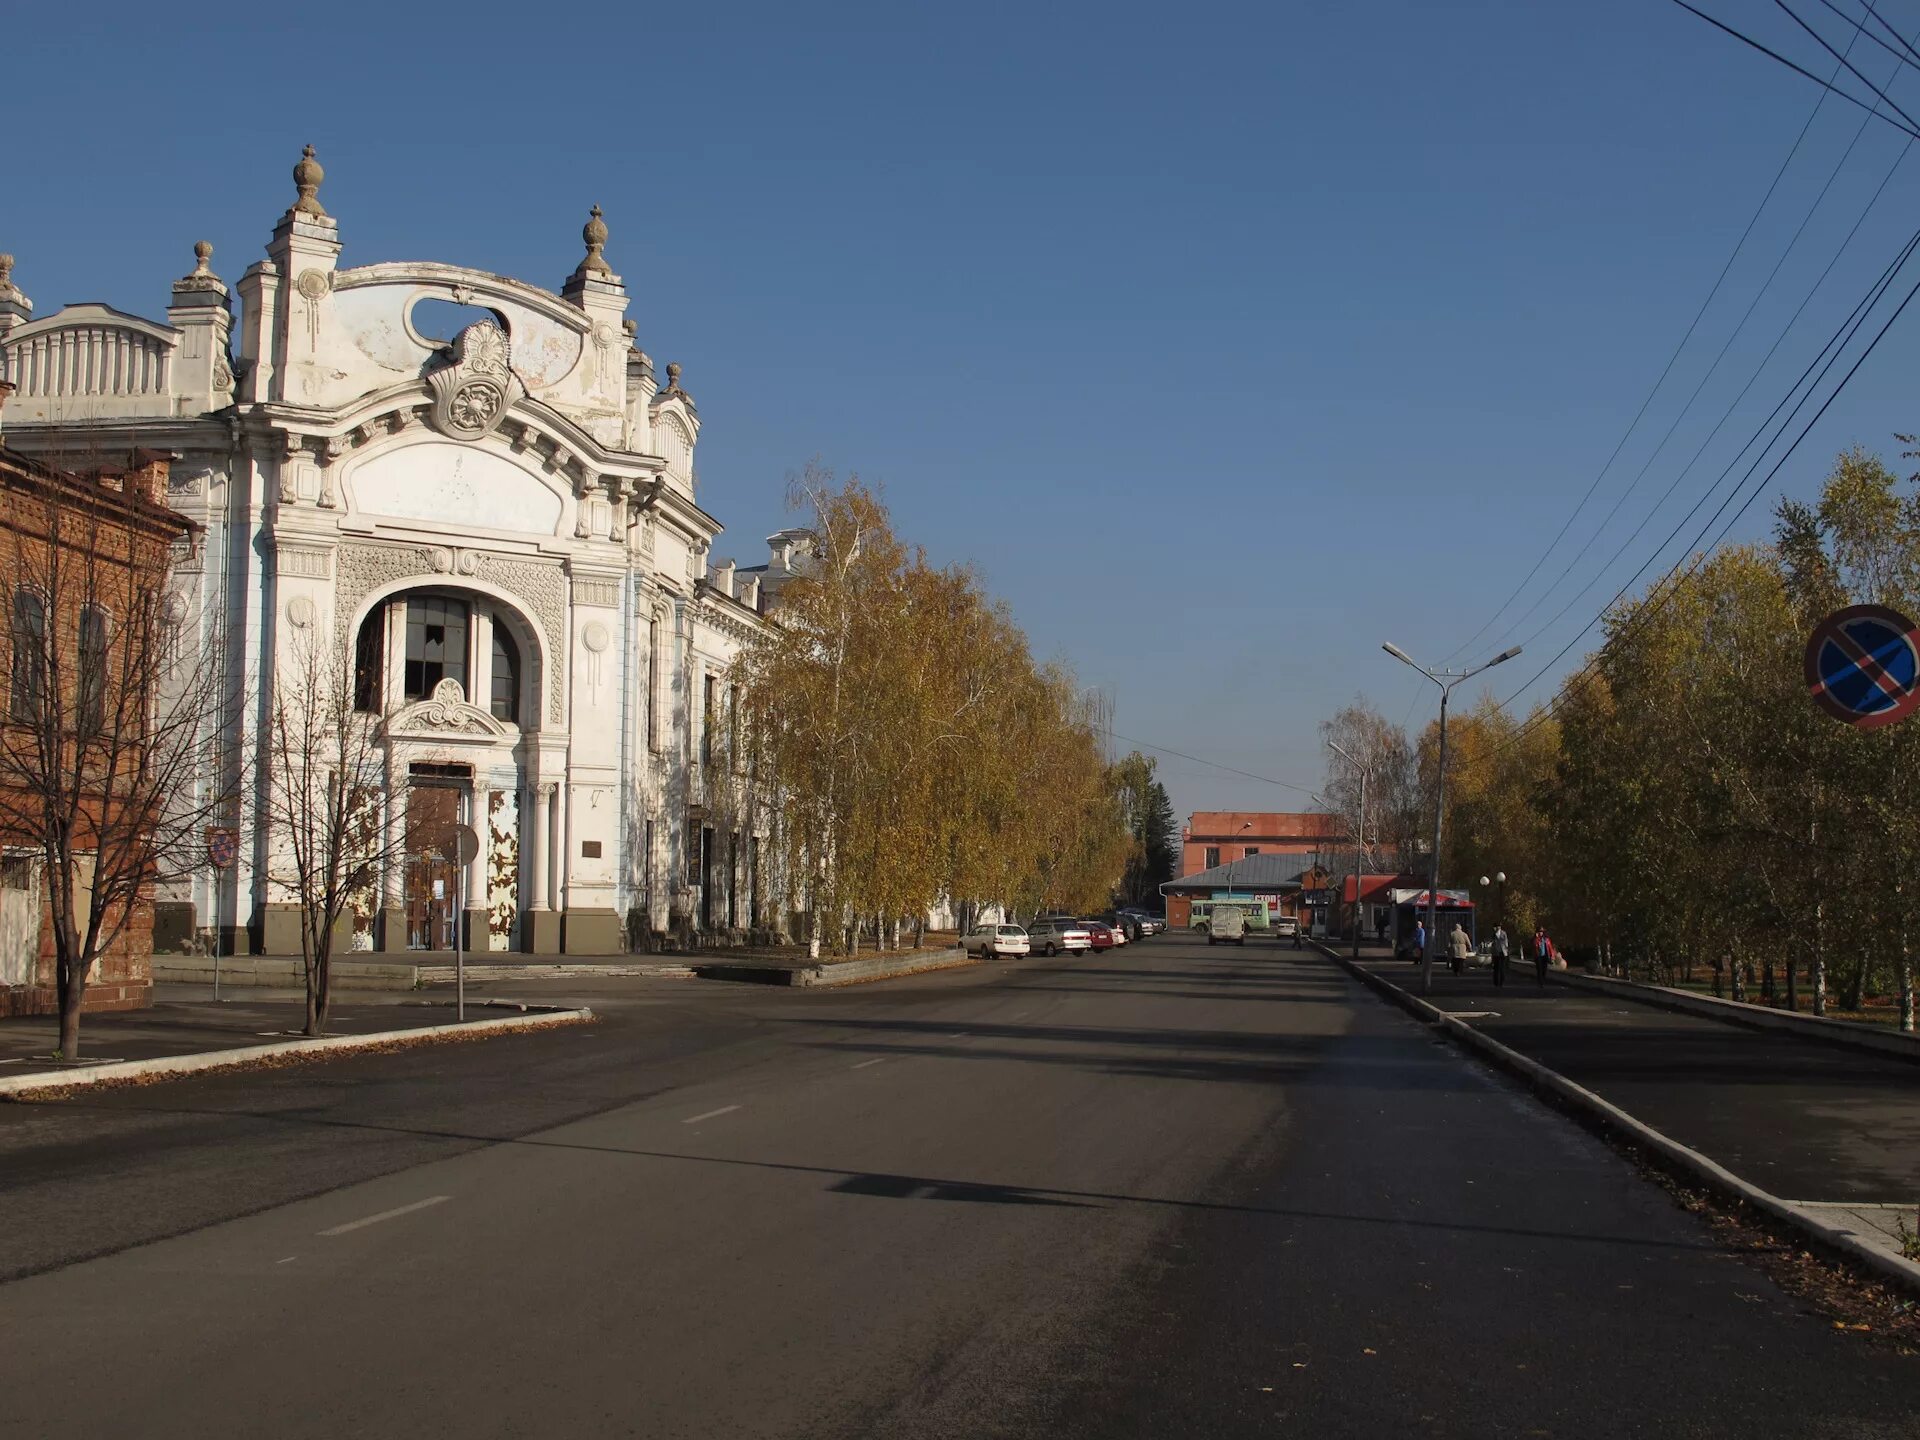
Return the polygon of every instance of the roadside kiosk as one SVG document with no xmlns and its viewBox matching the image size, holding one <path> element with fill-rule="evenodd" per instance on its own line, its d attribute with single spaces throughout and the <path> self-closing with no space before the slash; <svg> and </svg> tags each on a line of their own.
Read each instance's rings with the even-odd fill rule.
<svg viewBox="0 0 1920 1440">
<path fill-rule="evenodd" d="M 1392 945 L 1395 958 L 1419 959 L 1414 947 L 1415 927 L 1426 919 L 1429 891 L 1423 888 L 1395 888 L 1388 893 L 1393 915 Z M 1437 893 L 1435 907 L 1435 926 L 1438 936 L 1436 955 L 1445 960 L 1448 956 L 1446 941 L 1455 923 L 1461 924 L 1477 950 L 1476 907 L 1466 891 L 1442 888 Z"/>
</svg>

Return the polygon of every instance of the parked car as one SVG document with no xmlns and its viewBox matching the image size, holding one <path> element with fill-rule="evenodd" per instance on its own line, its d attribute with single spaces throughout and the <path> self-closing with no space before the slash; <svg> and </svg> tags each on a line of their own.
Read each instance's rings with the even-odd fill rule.
<svg viewBox="0 0 1920 1440">
<path fill-rule="evenodd" d="M 1138 920 L 1142 934 L 1149 936 L 1165 932 L 1167 926 L 1164 915 L 1137 908 L 1127 911 Z"/>
<path fill-rule="evenodd" d="M 1297 939 L 1300 932 L 1298 917 L 1290 915 L 1277 915 L 1272 918 L 1271 925 L 1273 932 L 1278 938 Z"/>
<path fill-rule="evenodd" d="M 1052 956 L 1063 953 L 1091 951 L 1092 939 L 1087 929 L 1077 920 L 1069 918 L 1040 917 L 1026 928 L 1030 948 L 1045 956 Z"/>
<path fill-rule="evenodd" d="M 1027 931 L 1018 925 L 1004 924 L 983 924 L 964 938 L 963 947 L 968 954 L 977 954 L 984 959 L 1023 956 L 1030 953 L 1030 943 Z"/>
<path fill-rule="evenodd" d="M 1208 933 L 1208 944 L 1223 943 L 1233 943 L 1244 945 L 1247 927 L 1245 912 L 1238 907 L 1231 905 L 1219 905 L 1212 910 Z"/>
<path fill-rule="evenodd" d="M 1089 920 L 1076 922 L 1083 926 L 1089 937 L 1092 949 L 1097 951 L 1114 948 L 1116 942 L 1114 929 L 1102 922 Z"/>
<path fill-rule="evenodd" d="M 1138 941 L 1151 932 L 1147 928 L 1146 918 L 1140 912 L 1126 908 L 1103 912 L 1099 918 L 1114 929 L 1128 941 Z"/>
</svg>

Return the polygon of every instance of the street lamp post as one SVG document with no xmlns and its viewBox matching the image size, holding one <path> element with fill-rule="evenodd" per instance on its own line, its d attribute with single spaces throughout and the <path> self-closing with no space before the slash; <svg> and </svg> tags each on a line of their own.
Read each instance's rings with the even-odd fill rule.
<svg viewBox="0 0 1920 1440">
<path fill-rule="evenodd" d="M 1491 877 L 1484 875 L 1480 877 L 1480 885 L 1483 892 L 1492 889 L 1494 896 L 1494 916 L 1497 926 L 1504 920 L 1504 887 L 1507 877 L 1504 871 L 1496 871 Z"/>
<path fill-rule="evenodd" d="M 1357 769 L 1360 775 L 1360 788 L 1355 840 L 1356 855 L 1355 872 L 1355 893 L 1352 916 L 1352 956 L 1357 961 L 1360 956 L 1360 901 L 1364 868 L 1364 824 L 1367 784 L 1371 767 L 1364 764 L 1337 742 L 1329 739 L 1328 745 Z"/>
<path fill-rule="evenodd" d="M 1393 643 L 1385 642 L 1382 647 L 1390 655 L 1413 668 L 1434 683 L 1441 691 L 1439 748 L 1432 852 L 1430 858 L 1430 875 L 1426 943 L 1422 969 L 1422 994 L 1430 993 L 1437 922 L 1437 899 L 1447 754 L 1447 709 L 1451 690 L 1465 680 L 1519 655 L 1522 647 L 1516 645 L 1489 660 L 1462 672 L 1430 669 L 1421 665 Z"/>
</svg>

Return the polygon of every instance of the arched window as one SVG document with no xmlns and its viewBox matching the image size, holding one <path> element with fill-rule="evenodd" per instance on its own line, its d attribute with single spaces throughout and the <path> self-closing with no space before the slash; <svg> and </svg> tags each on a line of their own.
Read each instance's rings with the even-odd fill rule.
<svg viewBox="0 0 1920 1440">
<path fill-rule="evenodd" d="M 491 687 L 491 713 L 498 719 L 517 724 L 520 718 L 520 660 L 518 648 L 508 631 L 504 617 L 496 614 L 492 626 Z"/>
<path fill-rule="evenodd" d="M 378 713 L 383 707 L 384 669 L 383 665 L 384 645 L 388 606 L 383 604 L 375 607 L 364 620 L 356 638 L 354 678 L 354 709 L 361 712 Z"/>
<path fill-rule="evenodd" d="M 467 651 L 470 612 L 466 603 L 451 597 L 412 595 L 407 600 L 405 700 L 428 699 L 442 679 L 452 679 L 460 683 L 464 692 L 468 684 Z"/>
<path fill-rule="evenodd" d="M 30 723 L 39 719 L 45 702 L 47 666 L 45 604 L 40 595 L 25 585 L 16 589 L 13 599 L 11 622 L 12 667 L 10 689 L 10 710 L 13 720 Z"/>
</svg>

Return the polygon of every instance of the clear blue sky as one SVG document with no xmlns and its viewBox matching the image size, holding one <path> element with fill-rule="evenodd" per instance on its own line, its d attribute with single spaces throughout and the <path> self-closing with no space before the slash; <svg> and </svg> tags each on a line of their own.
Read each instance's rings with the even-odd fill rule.
<svg viewBox="0 0 1920 1440">
<path fill-rule="evenodd" d="M 292 194 L 288 171 L 306 140 L 317 146 L 350 264 L 414 257 L 470 264 L 557 286 L 575 263 L 587 205 L 602 204 L 643 344 L 659 361 L 680 360 L 703 417 L 701 501 L 729 526 L 718 551 L 751 561 L 783 522 L 783 477 L 812 457 L 884 483 L 901 529 L 943 559 L 975 559 L 1046 654 L 1113 694 L 1119 732 L 1284 780 L 1321 781 L 1316 722 L 1360 692 L 1418 725 L 1433 708 L 1381 640 L 1437 662 L 1491 616 L 1594 481 L 1717 275 L 1821 92 L 1664 0 L 1448 5 L 1381 0 L 1370 5 L 727 5 L 176 7 L 113 3 L 19 7 L 7 18 L 9 150 L 0 198 L 0 241 L 41 313 L 86 298 L 157 317 L 200 237 L 230 280 L 255 258 Z M 1852 139 L 1862 112 L 1829 100 L 1687 352 L 1580 521 L 1514 609 L 1567 581 L 1514 635 L 1495 625 L 1473 654 L 1526 638 L 1527 655 L 1498 672 L 1503 696 L 1570 638 L 1679 517 L 1672 504 L 1564 622 L 1532 633 L 1586 584 L 1719 420 L 1901 151 L 1902 137 L 1875 121 L 1688 419 L 1607 528 L 1599 524 L 1679 412 Z M 1920 157 L 1909 157 L 1802 320 L 1677 496 L 1690 505 L 1920 220 Z M 1914 427 L 1918 301 L 1772 487 L 1807 494 L 1838 447 Z M 1177 807 L 1292 808 L 1304 797 L 1169 758 L 1162 765 Z M 1827 74 L 1834 65 L 1763 0 L 1708 0 L 1706 7 Z M 1911 36 L 1920 2 L 1896 0 L 1881 11 Z M 1920 75 L 1907 70 L 1893 97 L 1920 116 Z M 1854 57 L 1879 82 L 1894 62 L 1863 42 Z M 1762 533 L 1771 491 L 1734 534 Z"/>
</svg>

